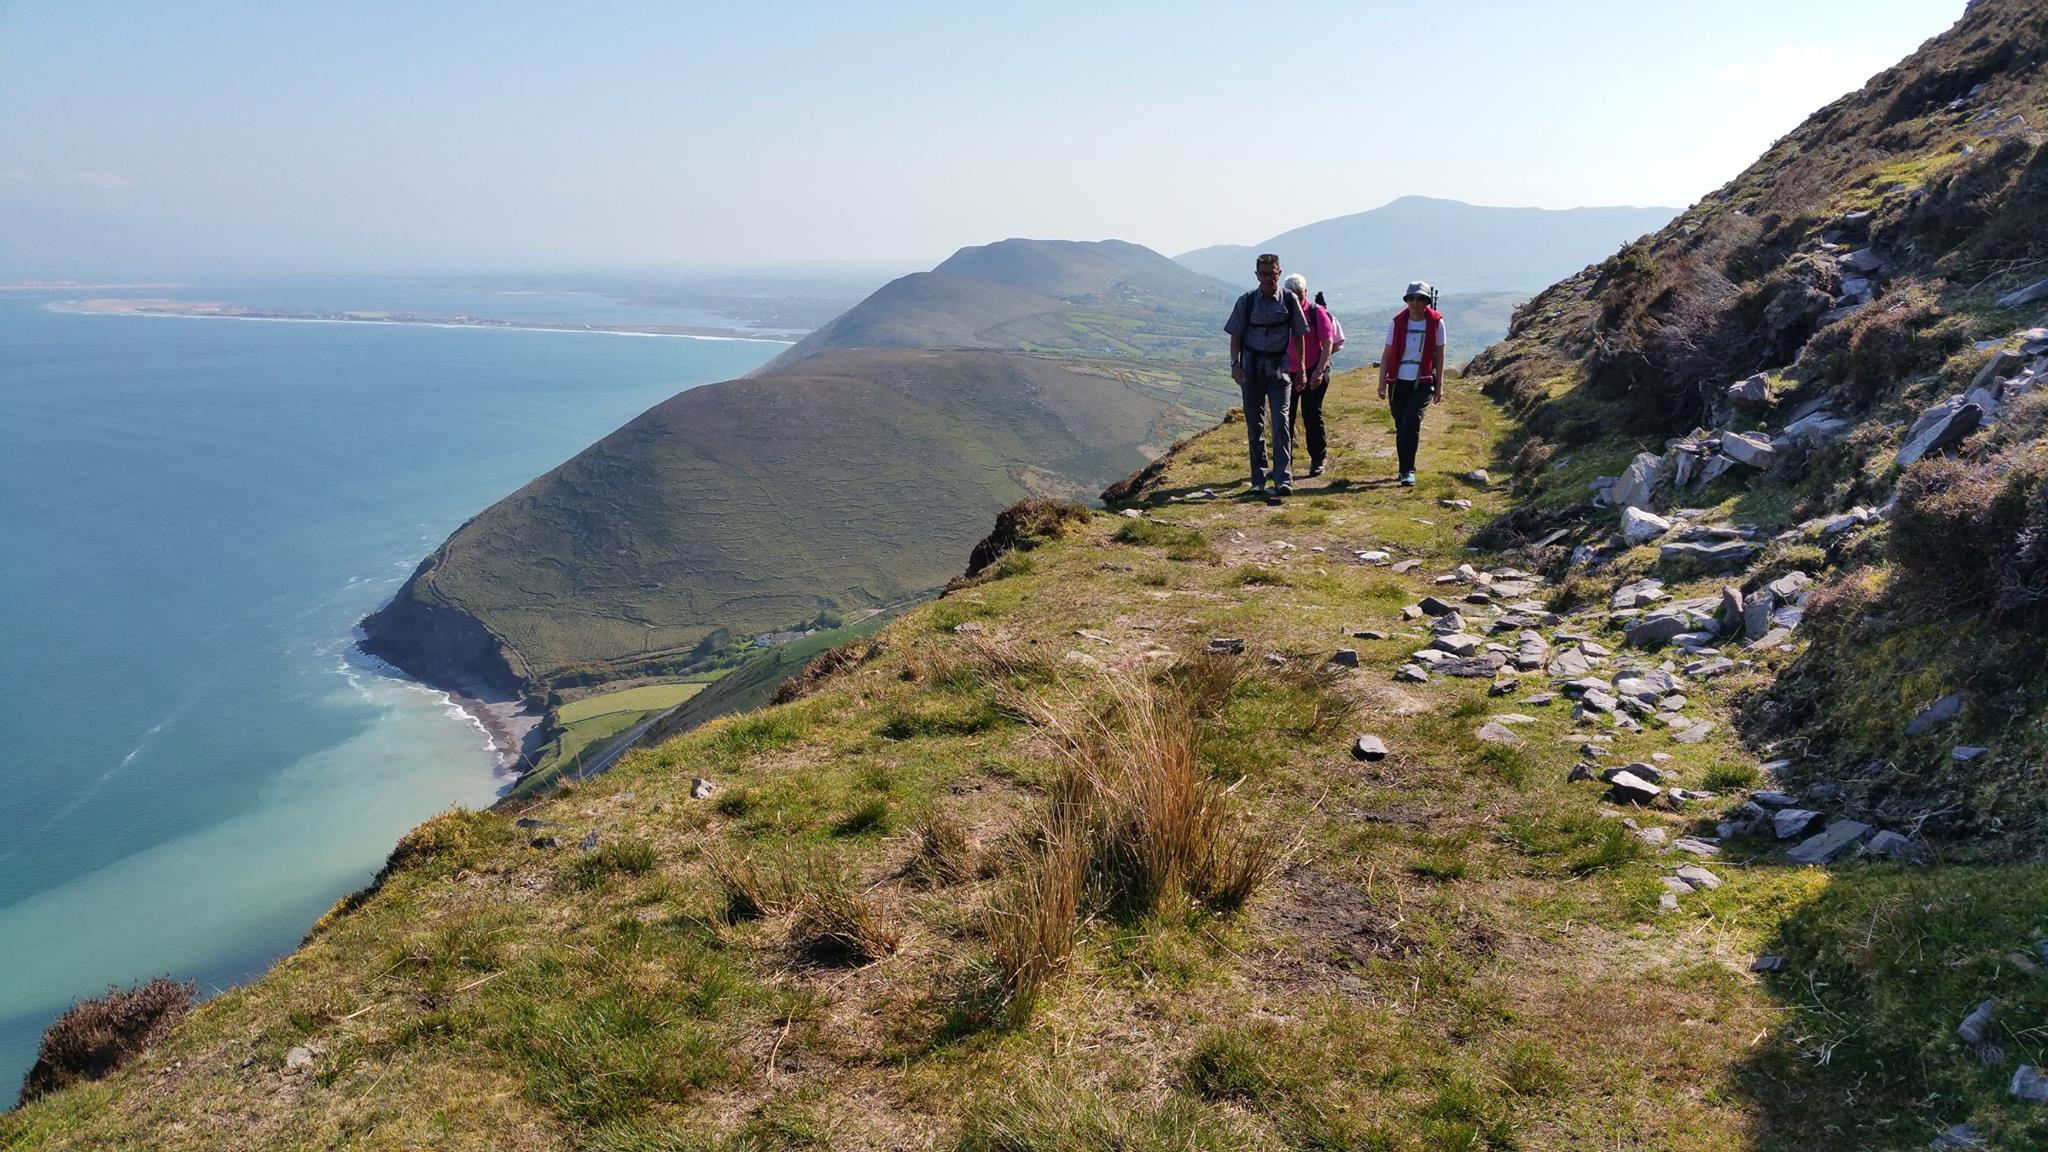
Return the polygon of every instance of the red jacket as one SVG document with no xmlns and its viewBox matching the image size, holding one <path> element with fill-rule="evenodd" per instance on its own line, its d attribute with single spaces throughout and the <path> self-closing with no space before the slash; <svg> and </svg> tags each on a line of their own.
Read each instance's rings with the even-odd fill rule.
<svg viewBox="0 0 2048 1152">
<path fill-rule="evenodd" d="M 1393 319 L 1390 325 L 1390 339 L 1383 349 L 1381 361 L 1381 378 L 1383 383 L 1391 384 L 1397 381 L 1399 368 L 1403 360 L 1408 332 L 1409 311 L 1405 306 Z M 1424 345 L 1420 362 L 1417 383 L 1436 384 L 1436 357 L 1441 350 L 1438 340 L 1442 315 L 1436 308 L 1427 308 L 1426 313 L 1427 320 L 1424 333 Z"/>
</svg>

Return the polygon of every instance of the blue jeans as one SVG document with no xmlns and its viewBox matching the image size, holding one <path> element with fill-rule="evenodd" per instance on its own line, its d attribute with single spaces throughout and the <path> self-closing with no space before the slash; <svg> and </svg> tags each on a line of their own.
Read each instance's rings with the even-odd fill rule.
<svg viewBox="0 0 2048 1152">
<path fill-rule="evenodd" d="M 1285 353 L 1263 353 L 1247 349 L 1242 353 L 1244 380 L 1240 387 L 1249 447 L 1251 483 L 1254 488 L 1264 485 L 1268 478 L 1265 426 L 1270 422 L 1272 450 L 1271 480 L 1277 484 L 1291 483 L 1291 432 L 1289 423 L 1290 387 L 1285 378 Z"/>
</svg>

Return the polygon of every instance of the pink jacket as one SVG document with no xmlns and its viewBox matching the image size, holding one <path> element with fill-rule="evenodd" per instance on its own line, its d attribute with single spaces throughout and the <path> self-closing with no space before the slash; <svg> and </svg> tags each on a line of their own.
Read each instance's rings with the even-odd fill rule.
<svg viewBox="0 0 2048 1152">
<path fill-rule="evenodd" d="M 1308 370 L 1313 371 L 1321 368 L 1322 346 L 1334 338 L 1333 319 L 1323 306 L 1310 302 L 1306 310 L 1308 329 L 1306 340 L 1311 357 Z M 1294 374 L 1303 371 L 1303 338 L 1290 338 L 1287 356 L 1287 371 Z"/>
</svg>

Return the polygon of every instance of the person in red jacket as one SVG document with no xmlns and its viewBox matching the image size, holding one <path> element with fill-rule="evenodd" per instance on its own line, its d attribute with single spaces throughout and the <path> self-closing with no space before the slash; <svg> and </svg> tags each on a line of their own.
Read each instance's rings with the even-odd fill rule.
<svg viewBox="0 0 2048 1152">
<path fill-rule="evenodd" d="M 1410 282 L 1403 297 L 1407 307 L 1393 318 L 1382 356 L 1378 397 L 1389 400 L 1395 422 L 1400 485 L 1412 487 L 1415 483 L 1416 458 L 1423 415 L 1428 405 L 1441 400 L 1446 336 L 1442 314 L 1431 306 L 1432 290 L 1428 282 Z"/>
</svg>

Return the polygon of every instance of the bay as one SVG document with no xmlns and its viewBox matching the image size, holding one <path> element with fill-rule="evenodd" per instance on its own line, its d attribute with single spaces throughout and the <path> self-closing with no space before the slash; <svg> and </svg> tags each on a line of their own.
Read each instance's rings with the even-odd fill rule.
<svg viewBox="0 0 2048 1152">
<path fill-rule="evenodd" d="M 0 1096 L 11 1096 L 48 1021 L 76 998 L 163 973 L 213 989 L 250 978 L 292 947 L 333 900 L 368 881 L 400 834 L 449 805 L 488 805 L 502 785 L 482 733 L 437 693 L 385 674 L 352 652 L 353 623 L 388 597 L 423 555 L 468 517 L 675 391 L 747 373 L 781 349 L 777 343 L 468 328 L 85 315 L 52 308 L 76 293 L 4 293 L 0 306 L 0 716 L 10 744 L 0 768 Z M 357 278 L 345 283 L 212 284 L 128 294 L 296 307 L 406 309 L 517 320 L 702 323 L 581 294 L 485 294 Z"/>
</svg>

